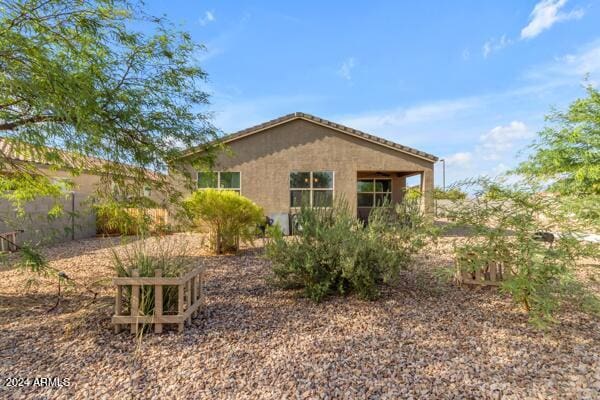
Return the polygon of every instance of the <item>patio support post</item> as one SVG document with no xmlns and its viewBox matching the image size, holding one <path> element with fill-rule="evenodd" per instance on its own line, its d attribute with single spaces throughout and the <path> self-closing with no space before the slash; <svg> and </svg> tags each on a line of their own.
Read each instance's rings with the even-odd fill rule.
<svg viewBox="0 0 600 400">
<path fill-rule="evenodd" d="M 423 195 L 423 208 L 424 212 L 428 215 L 433 215 L 434 208 L 433 203 L 434 195 L 433 197 L 434 190 L 434 186 L 433 169 L 429 170 L 426 170 L 421 173 L 421 188 Z"/>
</svg>

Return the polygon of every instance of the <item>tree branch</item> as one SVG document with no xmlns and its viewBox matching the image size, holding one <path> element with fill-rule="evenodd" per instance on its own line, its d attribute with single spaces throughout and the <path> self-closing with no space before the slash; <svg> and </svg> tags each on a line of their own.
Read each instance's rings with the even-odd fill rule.
<svg viewBox="0 0 600 400">
<path fill-rule="evenodd" d="M 65 122 L 64 118 L 50 115 L 39 115 L 20 119 L 15 121 L 5 122 L 0 123 L 0 131 L 8 131 L 13 130 L 22 126 L 29 124 L 41 123 L 46 122 Z"/>
</svg>

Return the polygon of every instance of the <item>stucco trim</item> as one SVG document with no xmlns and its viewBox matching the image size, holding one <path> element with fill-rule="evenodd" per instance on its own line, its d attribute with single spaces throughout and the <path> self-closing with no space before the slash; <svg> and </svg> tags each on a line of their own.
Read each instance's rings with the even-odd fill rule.
<svg viewBox="0 0 600 400">
<path fill-rule="evenodd" d="M 406 154 L 431 162 L 436 162 L 439 158 L 428 153 L 406 146 L 361 131 L 305 113 L 295 112 L 278 118 L 231 134 L 218 139 L 217 142 L 225 144 L 247 137 L 289 122 L 298 119 L 307 121 L 366 141 Z M 202 151 L 202 148 L 193 148 L 184 152 L 182 157 L 186 157 Z"/>
</svg>

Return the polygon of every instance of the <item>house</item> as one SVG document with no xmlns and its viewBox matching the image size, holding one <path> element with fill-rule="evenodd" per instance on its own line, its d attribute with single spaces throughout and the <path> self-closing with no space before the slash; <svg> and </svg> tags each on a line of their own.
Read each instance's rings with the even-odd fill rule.
<svg viewBox="0 0 600 400">
<path fill-rule="evenodd" d="M 372 208 L 378 206 L 386 199 L 392 202 L 401 201 L 405 190 L 407 177 L 420 176 L 420 185 L 423 195 L 423 207 L 426 212 L 433 212 L 434 167 L 437 157 L 427 153 L 377 137 L 309 114 L 296 112 L 226 136 L 219 140 L 231 150 L 218 155 L 212 172 L 188 170 L 198 182 L 198 188 L 216 188 L 234 190 L 249 198 L 264 208 L 266 214 L 278 221 L 287 230 L 288 216 L 304 204 L 316 207 L 332 206 L 334 199 L 342 196 L 361 218 L 366 219 Z M 182 161 L 189 161 L 202 154 L 202 148 L 194 148 L 185 152 Z"/>
<path fill-rule="evenodd" d="M 58 198 L 48 197 L 39 197 L 23 205 L 24 215 L 17 211 L 12 203 L 4 199 L 0 199 L 0 233 L 19 230 L 18 244 L 28 241 L 39 242 L 56 242 L 93 237 L 97 233 L 96 217 L 92 205 L 94 197 L 102 185 L 102 179 L 98 171 L 108 162 L 103 159 L 79 155 L 62 150 L 41 146 L 36 146 L 14 139 L 0 137 L 0 174 L 7 173 L 14 167 L 35 167 L 35 171 L 47 177 L 63 187 L 64 196 Z M 59 152 L 62 158 L 70 168 L 80 168 L 79 173 L 74 174 L 66 168 L 60 168 L 48 157 L 48 152 Z M 157 202 L 162 201 L 162 196 L 146 186 L 141 194 Z M 47 213 L 57 204 L 61 206 L 63 214 L 57 217 L 49 218 Z M 155 172 L 147 172 L 152 177 L 157 176 Z"/>
</svg>

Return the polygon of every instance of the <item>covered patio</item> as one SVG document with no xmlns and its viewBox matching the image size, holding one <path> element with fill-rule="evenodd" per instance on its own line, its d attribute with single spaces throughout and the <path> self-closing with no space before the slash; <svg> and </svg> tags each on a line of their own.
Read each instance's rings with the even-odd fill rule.
<svg viewBox="0 0 600 400">
<path fill-rule="evenodd" d="M 433 180 L 428 180 L 431 184 L 431 188 L 425 187 L 424 183 L 427 181 L 424 178 L 426 171 L 358 171 L 356 180 L 357 210 L 357 215 L 362 221 L 367 221 L 370 213 L 374 207 L 378 207 L 386 203 L 396 204 L 402 201 L 407 189 L 415 186 L 406 183 L 412 179 L 418 181 L 416 185 L 422 193 L 428 193 L 433 191 Z M 422 205 L 425 206 L 425 200 Z"/>
</svg>

